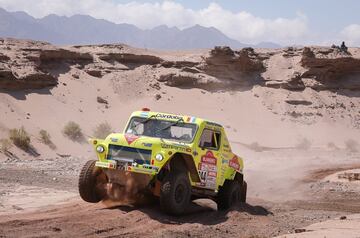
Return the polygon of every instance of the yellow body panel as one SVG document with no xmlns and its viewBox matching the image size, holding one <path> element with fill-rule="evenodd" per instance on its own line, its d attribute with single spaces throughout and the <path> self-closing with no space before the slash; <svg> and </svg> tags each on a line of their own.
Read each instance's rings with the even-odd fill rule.
<svg viewBox="0 0 360 238">
<path fill-rule="evenodd" d="M 192 142 L 188 143 L 151 137 L 130 135 L 125 133 L 118 133 L 110 134 L 105 140 L 91 139 L 90 142 L 94 147 L 99 160 L 95 166 L 105 169 L 116 169 L 116 162 L 113 160 L 108 160 L 108 154 L 109 146 L 119 146 L 131 150 L 151 151 L 150 161 L 149 164 L 140 164 L 132 163 L 121 169 L 130 172 L 146 174 L 150 176 L 156 176 L 161 170 L 171 159 L 174 155 L 178 153 L 193 157 L 193 162 L 199 174 L 201 182 L 190 180 L 192 186 L 199 188 L 210 189 L 216 191 L 223 184 L 226 179 L 232 180 L 237 172 L 243 174 L 243 160 L 232 152 L 223 127 L 215 123 L 199 118 L 171 114 L 146 111 L 137 111 L 131 114 L 128 125 L 132 117 L 136 117 L 147 118 L 152 117 L 158 120 L 176 121 L 182 119 L 184 123 L 191 123 L 197 125 L 197 130 Z M 202 133 L 204 129 L 209 129 L 221 133 L 220 141 L 218 141 L 219 147 L 217 150 L 207 149 L 200 148 L 199 143 Z M 163 160 L 160 161 L 154 158 L 158 154 L 163 155 Z M 101 145 L 105 150 L 99 153 L 96 148 Z"/>
</svg>

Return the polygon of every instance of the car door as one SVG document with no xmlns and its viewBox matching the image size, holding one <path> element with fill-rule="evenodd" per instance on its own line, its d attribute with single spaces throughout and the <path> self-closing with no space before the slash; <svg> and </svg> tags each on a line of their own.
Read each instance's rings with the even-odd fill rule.
<svg viewBox="0 0 360 238">
<path fill-rule="evenodd" d="M 229 165 L 232 161 L 233 156 L 234 158 L 234 154 L 233 154 L 228 140 L 225 132 L 223 130 L 222 132 L 221 141 L 221 145 L 220 149 L 221 153 L 220 158 L 221 156 L 221 166 L 217 167 L 221 170 L 218 173 L 218 183 L 221 187 L 222 186 L 225 180 L 226 176 L 225 177 L 227 170 L 228 172 L 230 167 Z"/>
<path fill-rule="evenodd" d="M 201 182 L 200 181 L 199 186 L 204 187 L 208 189 L 216 189 L 217 187 L 218 172 L 218 168 L 220 168 L 222 162 L 221 159 L 220 147 L 221 143 L 221 132 L 222 131 L 208 128 L 204 128 L 201 135 L 199 143 L 199 149 L 200 147 L 199 155 L 200 159 L 198 165 L 198 170 Z"/>
</svg>

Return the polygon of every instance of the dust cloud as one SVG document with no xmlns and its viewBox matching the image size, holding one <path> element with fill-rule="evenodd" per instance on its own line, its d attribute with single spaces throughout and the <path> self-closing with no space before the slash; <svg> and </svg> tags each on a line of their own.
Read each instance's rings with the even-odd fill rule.
<svg viewBox="0 0 360 238">
<path fill-rule="evenodd" d="M 105 206 L 109 208 L 118 206 L 139 205 L 143 205 L 151 203 L 153 201 L 152 196 L 147 187 L 149 184 L 151 179 L 148 175 L 128 172 L 115 171 L 117 172 L 111 174 L 111 182 L 104 184 L 106 193 L 105 199 L 102 201 Z"/>
</svg>

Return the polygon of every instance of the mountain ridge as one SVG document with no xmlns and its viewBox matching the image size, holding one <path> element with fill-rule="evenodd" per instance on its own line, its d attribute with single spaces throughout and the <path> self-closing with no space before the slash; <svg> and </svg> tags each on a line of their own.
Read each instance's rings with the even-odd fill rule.
<svg viewBox="0 0 360 238">
<path fill-rule="evenodd" d="M 46 16 L 42 18 L 36 18 L 22 11 L 13 12 L 9 12 L 0 7 L 0 36 L 44 41 L 57 45 L 70 45 L 120 43 L 131 45 L 136 47 L 171 50 L 198 49 L 212 48 L 217 45 L 228 46 L 235 48 L 253 47 L 270 48 L 280 48 L 281 46 L 271 42 L 262 42 L 257 45 L 247 44 L 242 43 L 227 36 L 215 27 L 206 27 L 199 25 L 195 25 L 184 29 L 180 29 L 176 27 L 169 27 L 165 25 L 160 25 L 151 29 L 141 29 L 134 25 L 126 23 L 117 24 L 103 19 L 97 19 L 91 16 L 78 14 L 69 17 L 52 14 Z"/>
</svg>

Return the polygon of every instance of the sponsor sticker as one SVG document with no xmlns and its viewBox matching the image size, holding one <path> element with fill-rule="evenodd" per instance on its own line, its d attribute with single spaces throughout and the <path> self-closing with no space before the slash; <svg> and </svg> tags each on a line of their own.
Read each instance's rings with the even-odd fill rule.
<svg viewBox="0 0 360 238">
<path fill-rule="evenodd" d="M 215 177 L 216 179 L 217 173 L 213 171 L 209 171 L 208 174 L 209 177 Z"/>
<path fill-rule="evenodd" d="M 173 120 L 179 120 L 183 118 L 181 117 L 176 115 L 162 114 L 158 114 L 157 113 L 156 118 L 159 118 Z"/>
<path fill-rule="evenodd" d="M 201 157 L 201 161 L 198 166 L 200 179 L 201 179 L 201 183 L 205 184 L 205 187 L 209 188 L 213 188 L 216 187 L 217 169 L 216 165 L 217 163 L 217 159 L 213 154 L 211 151 L 207 151 L 206 154 Z"/>
<path fill-rule="evenodd" d="M 95 165 L 97 166 L 95 167 L 107 168 L 111 169 L 115 169 L 116 167 L 116 161 L 112 161 L 106 162 L 97 161 Z"/>
<path fill-rule="evenodd" d="M 222 164 L 228 164 L 229 162 L 229 160 L 225 159 L 223 159 L 222 162 Z"/>
<path fill-rule="evenodd" d="M 158 172 L 154 169 L 150 169 L 141 167 L 134 167 L 128 166 L 127 171 L 132 171 L 142 173 L 150 174 L 154 172 Z"/>
<path fill-rule="evenodd" d="M 152 147 L 152 143 L 143 143 L 141 144 L 145 147 Z"/>
<path fill-rule="evenodd" d="M 186 122 L 191 123 L 195 123 L 196 119 L 196 117 L 187 117 L 186 120 Z"/>
<path fill-rule="evenodd" d="M 139 138 L 138 136 L 133 135 L 129 134 L 125 134 L 124 136 L 126 140 L 129 145 Z"/>
<path fill-rule="evenodd" d="M 216 182 L 216 177 L 208 177 L 206 181 L 208 183 L 215 184 Z"/>
<path fill-rule="evenodd" d="M 205 155 L 201 157 L 201 162 L 208 164 L 215 165 L 216 165 L 217 160 L 216 158 L 211 151 L 207 151 Z"/>
<path fill-rule="evenodd" d="M 240 168 L 240 164 L 239 164 L 237 156 L 235 156 L 230 160 L 229 161 L 229 167 L 234 168 L 232 169 L 239 170 Z"/>
<path fill-rule="evenodd" d="M 210 171 L 217 172 L 217 168 L 216 166 L 204 163 L 199 163 L 199 165 L 198 169 L 201 170 L 206 171 Z"/>
<path fill-rule="evenodd" d="M 191 151 L 192 151 L 190 147 L 188 147 L 180 145 L 163 144 L 162 144 L 161 143 L 161 147 L 165 149 L 172 149 L 177 150 L 183 152 L 191 153 Z"/>
<path fill-rule="evenodd" d="M 145 164 L 141 166 L 145 169 L 153 170 L 157 172 L 159 169 L 158 167 L 150 165 Z"/>
</svg>

